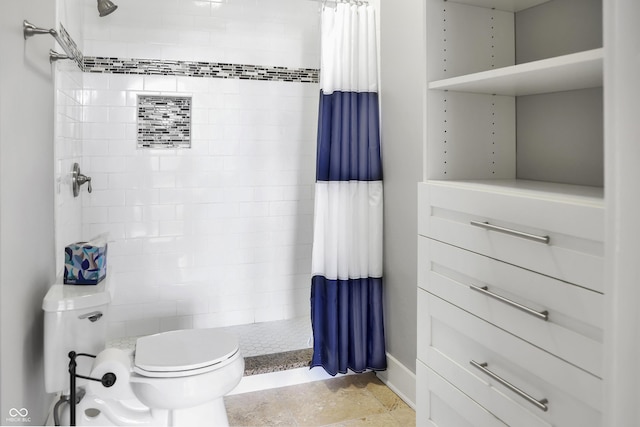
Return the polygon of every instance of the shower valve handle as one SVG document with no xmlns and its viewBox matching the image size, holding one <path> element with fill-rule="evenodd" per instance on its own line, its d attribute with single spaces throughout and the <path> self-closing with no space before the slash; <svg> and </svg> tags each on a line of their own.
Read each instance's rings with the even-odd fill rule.
<svg viewBox="0 0 640 427">
<path fill-rule="evenodd" d="M 79 186 L 84 185 L 82 184 L 87 183 L 88 185 L 88 192 L 91 193 L 92 191 L 91 181 L 91 177 L 83 175 L 84 174 L 79 174 L 76 179 L 77 179 L 78 185 Z"/>
<path fill-rule="evenodd" d="M 78 163 L 74 163 L 72 174 L 72 179 L 73 191 L 74 197 L 78 197 L 81 185 L 88 183 L 88 192 L 91 193 L 92 191 L 91 181 L 91 177 L 85 175 L 81 173 Z"/>
</svg>

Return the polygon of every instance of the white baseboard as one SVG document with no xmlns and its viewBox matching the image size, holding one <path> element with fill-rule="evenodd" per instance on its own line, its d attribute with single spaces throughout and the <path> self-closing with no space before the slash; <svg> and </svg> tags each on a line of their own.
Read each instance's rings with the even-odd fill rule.
<svg viewBox="0 0 640 427">
<path fill-rule="evenodd" d="M 385 371 L 376 372 L 376 374 L 380 380 L 392 390 L 407 404 L 414 409 L 416 409 L 416 375 L 392 356 L 387 353 L 387 370 Z"/>
</svg>

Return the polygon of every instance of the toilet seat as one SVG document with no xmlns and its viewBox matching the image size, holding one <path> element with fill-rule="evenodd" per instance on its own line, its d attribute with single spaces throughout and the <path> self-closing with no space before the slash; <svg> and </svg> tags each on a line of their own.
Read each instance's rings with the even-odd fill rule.
<svg viewBox="0 0 640 427">
<path fill-rule="evenodd" d="M 215 329 L 192 329 L 167 332 L 139 338 L 136 343 L 134 358 L 133 371 L 138 374 L 147 377 L 181 377 L 200 374 L 222 367 L 239 353 L 239 346 L 236 337 Z"/>
</svg>

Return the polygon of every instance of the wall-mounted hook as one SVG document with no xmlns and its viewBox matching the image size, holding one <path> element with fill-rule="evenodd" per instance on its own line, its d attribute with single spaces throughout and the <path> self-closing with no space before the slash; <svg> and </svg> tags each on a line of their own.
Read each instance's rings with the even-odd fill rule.
<svg viewBox="0 0 640 427">
<path fill-rule="evenodd" d="M 92 192 L 91 181 L 91 177 L 84 175 L 80 172 L 80 168 L 78 163 L 74 163 L 73 168 L 72 175 L 72 179 L 73 193 L 74 197 L 78 197 L 80 190 L 81 185 L 88 182 L 88 192 L 90 193 Z"/>
<path fill-rule="evenodd" d="M 64 59 L 72 59 L 67 55 L 61 54 L 57 52 L 52 49 L 50 49 L 49 52 L 49 57 L 50 63 L 56 62 L 56 61 Z"/>
<path fill-rule="evenodd" d="M 41 28 L 37 27 L 25 19 L 23 22 L 23 35 L 25 40 L 28 38 L 38 34 L 47 34 L 51 35 L 55 38 L 57 36 L 57 32 L 53 29 L 49 29 Z"/>
</svg>

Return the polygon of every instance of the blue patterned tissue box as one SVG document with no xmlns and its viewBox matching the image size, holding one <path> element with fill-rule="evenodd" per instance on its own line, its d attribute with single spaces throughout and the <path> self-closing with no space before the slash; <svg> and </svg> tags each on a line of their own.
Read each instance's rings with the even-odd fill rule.
<svg viewBox="0 0 640 427">
<path fill-rule="evenodd" d="M 107 259 L 107 246 L 106 239 L 101 237 L 97 237 L 88 242 L 79 242 L 71 244 L 65 247 L 65 251 L 64 284 L 83 285 L 96 285 L 106 277 Z"/>
</svg>

